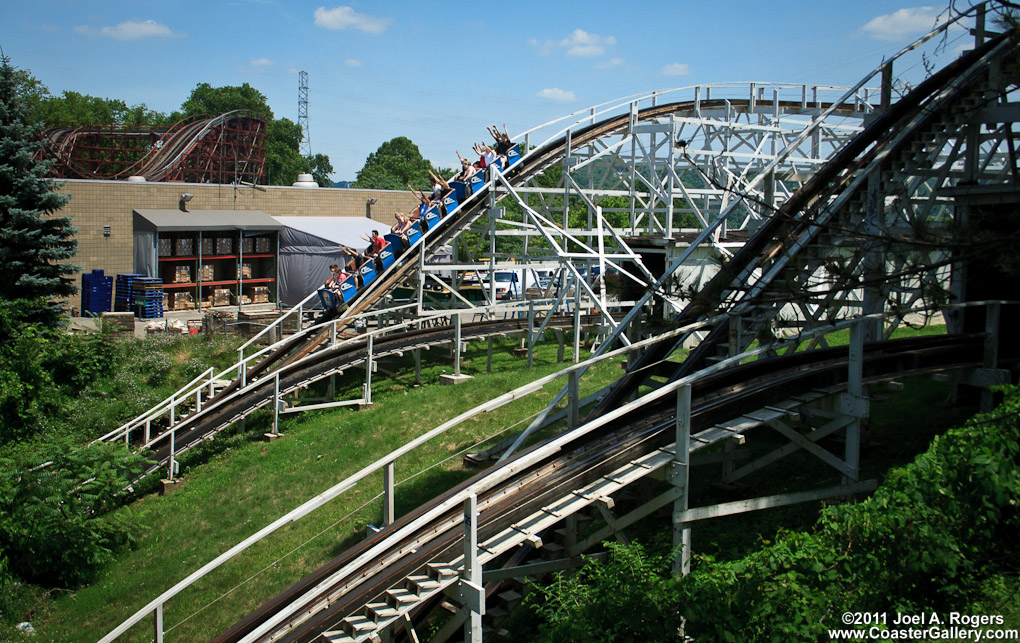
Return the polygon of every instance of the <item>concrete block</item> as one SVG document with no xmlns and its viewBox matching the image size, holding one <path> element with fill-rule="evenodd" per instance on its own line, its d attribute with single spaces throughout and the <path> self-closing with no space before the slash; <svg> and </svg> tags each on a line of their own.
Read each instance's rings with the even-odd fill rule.
<svg viewBox="0 0 1020 643">
<path fill-rule="evenodd" d="M 463 374 L 459 375 L 449 374 L 440 375 L 440 383 L 443 385 L 456 385 L 474 378 L 472 376 Z"/>
</svg>

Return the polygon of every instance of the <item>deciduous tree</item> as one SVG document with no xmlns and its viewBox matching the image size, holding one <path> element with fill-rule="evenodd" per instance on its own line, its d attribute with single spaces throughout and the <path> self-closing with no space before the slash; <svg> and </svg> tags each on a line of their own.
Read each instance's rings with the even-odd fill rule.
<svg viewBox="0 0 1020 643">
<path fill-rule="evenodd" d="M 378 189 L 405 190 L 408 183 L 416 187 L 425 188 L 429 183 L 429 171 L 433 166 L 422 156 L 418 147 L 408 137 L 397 137 L 380 145 L 376 152 L 370 154 L 366 160 L 364 167 L 358 172 L 356 181 L 351 187 L 365 189 Z"/>
</svg>

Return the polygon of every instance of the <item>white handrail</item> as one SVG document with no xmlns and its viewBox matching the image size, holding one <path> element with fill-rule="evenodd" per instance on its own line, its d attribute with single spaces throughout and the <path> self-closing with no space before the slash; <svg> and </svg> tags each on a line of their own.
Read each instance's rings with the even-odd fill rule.
<svg viewBox="0 0 1020 643">
<path fill-rule="evenodd" d="M 175 399 L 179 402 L 188 400 L 192 394 L 206 385 L 206 384 L 191 390 L 187 390 L 200 381 L 207 380 L 213 371 L 213 367 L 209 367 L 201 374 L 180 388 L 163 401 L 158 403 L 131 421 L 104 435 L 92 441 L 93 444 L 121 437 L 125 431 L 129 431 L 142 423 L 159 417 L 162 413 L 157 411 L 166 412 L 169 408 L 168 403 Z"/>
<path fill-rule="evenodd" d="M 243 351 L 261 337 L 269 332 L 277 326 L 282 324 L 284 320 L 288 318 L 297 311 L 298 323 L 300 329 L 300 319 L 304 309 L 305 304 L 313 300 L 316 295 L 317 289 L 311 292 L 302 300 L 291 308 L 272 323 L 268 325 L 238 348 L 239 353 L 243 358 Z"/>
</svg>

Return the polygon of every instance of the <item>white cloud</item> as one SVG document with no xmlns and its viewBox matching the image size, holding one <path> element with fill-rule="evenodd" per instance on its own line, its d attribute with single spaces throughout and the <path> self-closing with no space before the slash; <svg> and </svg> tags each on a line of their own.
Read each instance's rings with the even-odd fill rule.
<svg viewBox="0 0 1020 643">
<path fill-rule="evenodd" d="M 561 41 L 560 45 L 568 50 L 566 55 L 576 57 L 590 57 L 605 55 L 607 45 L 609 46 L 617 44 L 615 38 L 611 36 L 604 38 L 596 34 L 590 34 L 580 29 L 575 29 L 571 36 Z"/>
<path fill-rule="evenodd" d="M 362 62 L 358 60 L 354 59 L 347 59 L 343 62 L 348 66 L 353 67 L 358 67 L 362 66 Z"/>
<path fill-rule="evenodd" d="M 689 65 L 682 63 L 673 63 L 663 67 L 660 71 L 660 74 L 668 76 L 679 76 L 688 75 L 690 72 Z"/>
<path fill-rule="evenodd" d="M 572 91 L 568 91 L 557 88 L 546 88 L 537 93 L 538 97 L 557 102 L 571 102 L 576 100 L 576 96 Z"/>
<path fill-rule="evenodd" d="M 557 49 L 563 49 L 568 57 L 598 57 L 606 54 L 608 47 L 617 44 L 614 36 L 603 37 L 597 34 L 591 34 L 580 29 L 575 29 L 570 36 L 561 40 L 546 40 L 544 44 L 539 45 L 538 41 L 533 38 L 528 41 L 531 46 L 540 46 L 543 55 Z"/>
<path fill-rule="evenodd" d="M 879 16 L 873 19 L 861 28 L 866 35 L 877 40 L 892 41 L 900 40 L 909 36 L 926 32 L 933 28 L 939 15 L 940 11 L 932 6 L 921 6 L 923 7 L 904 8 L 893 13 Z"/>
<path fill-rule="evenodd" d="M 622 66 L 625 62 L 623 58 L 618 57 L 614 57 L 607 61 L 600 63 L 596 66 L 599 69 L 610 69 Z"/>
<path fill-rule="evenodd" d="M 392 18 L 383 18 L 359 13 L 347 6 L 341 6 L 331 9 L 320 7 L 314 11 L 314 22 L 316 26 L 334 30 L 341 30 L 352 28 L 368 33 L 379 34 L 386 30 L 392 22 Z"/>
<path fill-rule="evenodd" d="M 250 65 L 255 68 L 267 68 L 273 66 L 274 62 L 267 58 L 258 58 L 250 61 Z"/>
<path fill-rule="evenodd" d="M 137 40 L 147 38 L 181 37 L 187 34 L 175 32 L 167 26 L 151 20 L 129 20 L 114 26 L 107 26 L 96 28 L 82 25 L 73 27 L 73 31 L 80 34 L 113 38 L 119 40 Z"/>
</svg>

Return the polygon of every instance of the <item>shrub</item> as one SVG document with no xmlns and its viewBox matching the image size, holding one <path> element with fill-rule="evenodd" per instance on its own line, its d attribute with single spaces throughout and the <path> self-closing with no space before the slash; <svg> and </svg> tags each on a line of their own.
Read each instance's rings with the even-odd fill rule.
<svg viewBox="0 0 1020 643">
<path fill-rule="evenodd" d="M 670 577 L 670 557 L 649 555 L 638 542 L 628 546 L 608 541 L 609 554 L 605 563 L 589 561 L 573 577 L 559 573 L 549 587 L 541 587 L 527 600 L 544 620 L 535 640 L 545 642 L 572 641 L 656 641 L 675 640 L 680 622 L 676 609 L 674 581 Z"/>
<path fill-rule="evenodd" d="M 143 467 L 145 459 L 131 453 L 122 445 L 98 445 L 86 448 L 78 448 L 67 442 L 48 444 L 43 451 L 49 454 L 51 465 L 42 467 L 29 467 L 31 462 L 0 459 L 0 545 L 0 550 L 6 555 L 11 573 L 26 581 L 60 587 L 72 587 L 88 581 L 115 551 L 132 543 L 133 520 L 127 508 L 115 513 L 122 492 Z"/>
</svg>

